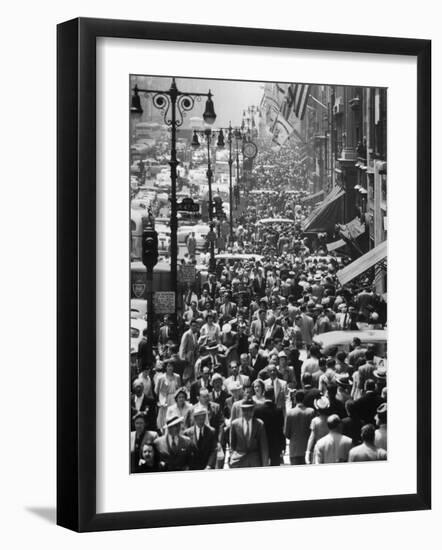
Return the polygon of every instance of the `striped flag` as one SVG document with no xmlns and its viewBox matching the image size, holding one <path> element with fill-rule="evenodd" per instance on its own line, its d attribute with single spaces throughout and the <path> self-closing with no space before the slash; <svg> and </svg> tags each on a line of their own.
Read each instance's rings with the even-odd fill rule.
<svg viewBox="0 0 442 550">
<path fill-rule="evenodd" d="M 281 110 L 285 118 L 290 121 L 291 117 L 294 115 L 297 119 L 302 120 L 305 114 L 309 95 L 310 86 L 306 84 L 292 84 L 288 86 L 283 104 L 281 106 Z"/>
<path fill-rule="evenodd" d="M 279 114 L 280 106 L 278 102 L 278 98 L 275 85 L 266 83 L 264 89 L 264 93 L 261 101 L 260 108 L 266 125 L 269 130 L 273 127 Z"/>
<path fill-rule="evenodd" d="M 272 132 L 273 135 L 272 140 L 273 148 L 277 150 L 284 144 L 293 132 L 293 128 L 287 120 L 283 116 L 279 115 L 276 120 Z"/>
</svg>

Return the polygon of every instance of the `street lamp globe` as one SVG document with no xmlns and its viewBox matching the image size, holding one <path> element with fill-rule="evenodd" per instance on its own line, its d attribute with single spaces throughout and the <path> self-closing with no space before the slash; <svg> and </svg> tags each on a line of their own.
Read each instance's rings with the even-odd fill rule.
<svg viewBox="0 0 442 550">
<path fill-rule="evenodd" d="M 215 122 L 216 118 L 216 114 L 214 110 L 214 105 L 212 99 L 212 95 L 209 89 L 208 98 L 206 102 L 205 110 L 203 114 L 203 118 L 206 123 L 211 125 Z"/>
<path fill-rule="evenodd" d="M 136 114 L 142 114 L 143 110 L 141 106 L 141 100 L 138 92 L 138 88 L 136 84 L 133 89 L 133 94 L 131 100 L 131 110 L 130 108 L 131 113 Z"/>
</svg>

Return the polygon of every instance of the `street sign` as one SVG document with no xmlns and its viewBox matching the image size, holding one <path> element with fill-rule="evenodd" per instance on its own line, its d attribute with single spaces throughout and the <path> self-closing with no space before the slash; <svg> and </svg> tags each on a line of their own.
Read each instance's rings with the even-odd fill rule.
<svg viewBox="0 0 442 550">
<path fill-rule="evenodd" d="M 192 198 L 187 197 L 182 199 L 181 203 L 177 203 L 177 210 L 180 211 L 195 213 L 199 212 L 199 205 L 194 202 Z"/>
<path fill-rule="evenodd" d="M 195 281 L 196 277 L 196 270 L 195 266 L 191 265 L 182 265 L 179 272 L 179 278 L 180 282 L 185 283 L 192 283 Z"/>
<path fill-rule="evenodd" d="M 165 314 L 174 313 L 175 309 L 175 292 L 171 291 L 159 291 L 154 293 L 154 310 L 156 314 Z"/>
</svg>

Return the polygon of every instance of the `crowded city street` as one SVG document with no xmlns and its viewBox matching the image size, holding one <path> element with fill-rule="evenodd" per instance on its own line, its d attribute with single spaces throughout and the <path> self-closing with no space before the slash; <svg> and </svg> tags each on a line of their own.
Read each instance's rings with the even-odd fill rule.
<svg viewBox="0 0 442 550">
<path fill-rule="evenodd" d="M 384 90 L 335 86 L 255 83 L 256 105 L 248 102 L 247 93 L 232 100 L 237 118 L 222 119 L 223 89 L 231 83 L 165 78 L 131 78 L 131 156 L 130 179 L 131 214 L 130 389 L 131 473 L 167 471 L 302 465 L 387 459 L 387 245 L 385 103 Z M 173 109 L 181 124 L 171 123 L 159 108 Z M 165 104 L 152 97 L 151 88 L 164 90 Z M 187 96 L 180 89 L 192 89 Z"/>
</svg>

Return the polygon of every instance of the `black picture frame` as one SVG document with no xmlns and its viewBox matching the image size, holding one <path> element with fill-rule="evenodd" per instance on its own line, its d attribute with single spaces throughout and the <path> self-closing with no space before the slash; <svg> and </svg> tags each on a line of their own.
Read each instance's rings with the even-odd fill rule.
<svg viewBox="0 0 442 550">
<path fill-rule="evenodd" d="M 58 216 L 57 313 L 58 317 L 57 430 L 57 524 L 78 532 L 278 519 L 430 509 L 431 503 L 431 389 L 430 385 L 431 343 L 431 82 L 431 40 L 349 35 L 149 22 L 80 18 L 59 24 L 57 30 L 58 52 L 57 68 L 58 160 Z M 96 509 L 96 313 L 96 215 L 96 41 L 98 37 L 144 39 L 284 48 L 413 56 L 417 59 L 417 331 L 417 490 L 415 494 L 251 504 L 182 509 L 150 510 L 97 514 Z"/>
</svg>

